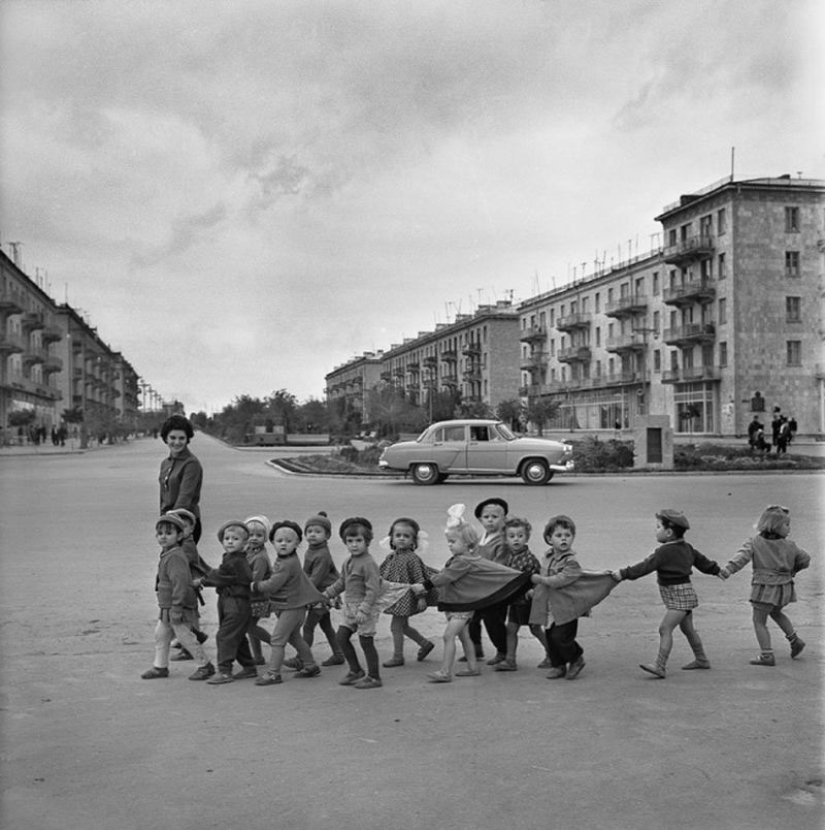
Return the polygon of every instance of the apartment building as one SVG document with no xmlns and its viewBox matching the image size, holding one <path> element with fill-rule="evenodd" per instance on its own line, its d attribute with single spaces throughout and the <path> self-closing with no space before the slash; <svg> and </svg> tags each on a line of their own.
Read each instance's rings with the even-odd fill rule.
<svg viewBox="0 0 825 830">
<path fill-rule="evenodd" d="M 20 411 L 35 411 L 35 426 L 44 427 L 49 431 L 60 423 L 60 413 L 65 404 L 56 377 L 64 368 L 57 346 L 63 337 L 63 332 L 57 324 L 54 303 L 45 291 L 27 277 L 5 253 L 0 252 L 0 425 L 3 429 L 2 440 L 7 441 L 16 429 L 10 426 L 9 419 L 12 413 Z"/>
<path fill-rule="evenodd" d="M 502 400 L 518 398 L 518 311 L 509 300 L 481 306 L 472 314 L 458 314 L 453 322 L 437 325 L 435 331 L 423 331 L 399 344 L 394 344 L 386 351 L 355 358 L 326 375 L 327 398 L 331 401 L 346 399 L 352 408 L 362 412 L 364 421 L 369 422 L 366 393 L 377 385 L 390 386 L 402 392 L 407 400 L 414 405 L 426 405 L 431 391 L 452 393 L 464 403 L 487 405 L 492 411 Z"/>
<path fill-rule="evenodd" d="M 754 414 L 769 418 L 774 406 L 795 417 L 803 434 L 825 432 L 825 394 L 823 378 L 823 274 L 825 270 L 825 182 L 784 177 L 739 181 L 725 179 L 668 205 L 656 219 L 663 225 L 663 247 L 597 273 L 593 277 L 529 299 L 520 305 L 521 391 L 523 399 L 546 399 L 560 404 L 558 427 L 605 430 L 630 426 L 637 414 L 670 414 L 675 433 L 732 436 L 744 434 Z"/>
<path fill-rule="evenodd" d="M 34 412 L 33 426 L 45 428 L 48 432 L 61 425 L 64 411 L 76 409 L 83 413 L 85 425 L 93 426 L 115 422 L 130 430 L 136 426 L 139 406 L 138 375 L 122 354 L 111 349 L 77 311 L 65 304 L 59 305 L 8 256 L 0 250 L 0 425 L 3 429 L 2 441 L 13 440 L 18 430 L 11 428 L 12 413 L 19 411 Z"/>
<path fill-rule="evenodd" d="M 369 391 L 379 384 L 381 377 L 383 352 L 366 352 L 336 367 L 325 376 L 327 400 L 330 404 L 339 408 L 341 414 L 345 419 L 353 417 L 360 422 L 370 421 L 369 400 Z"/>
</svg>

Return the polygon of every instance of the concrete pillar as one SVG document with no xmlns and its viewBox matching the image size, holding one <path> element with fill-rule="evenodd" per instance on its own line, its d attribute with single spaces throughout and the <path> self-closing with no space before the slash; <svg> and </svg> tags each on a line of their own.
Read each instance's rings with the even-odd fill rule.
<svg viewBox="0 0 825 830">
<path fill-rule="evenodd" d="M 634 419 L 634 440 L 635 444 L 634 467 L 640 468 L 670 470 L 674 468 L 674 453 L 673 432 L 670 421 L 670 415 L 639 415 Z"/>
</svg>

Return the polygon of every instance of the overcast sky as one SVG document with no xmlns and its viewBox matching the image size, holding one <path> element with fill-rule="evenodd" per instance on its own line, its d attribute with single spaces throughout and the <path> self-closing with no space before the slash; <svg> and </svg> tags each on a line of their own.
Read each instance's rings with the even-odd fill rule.
<svg viewBox="0 0 825 830">
<path fill-rule="evenodd" d="M 54 300 L 69 300 L 163 397 L 212 412 L 244 393 L 262 397 L 284 387 L 300 398 L 322 397 L 326 372 L 365 350 L 382 349 L 497 298 L 524 299 L 592 271 L 596 257 L 616 260 L 649 250 L 658 226 L 652 219 L 666 204 L 730 174 L 734 146 L 736 178 L 802 173 L 805 178 L 824 178 L 822 20 L 817 0 L 492 0 L 289 2 L 282 0 L 0 0 L 0 245 L 19 241 L 24 271 L 47 277 Z"/>
</svg>

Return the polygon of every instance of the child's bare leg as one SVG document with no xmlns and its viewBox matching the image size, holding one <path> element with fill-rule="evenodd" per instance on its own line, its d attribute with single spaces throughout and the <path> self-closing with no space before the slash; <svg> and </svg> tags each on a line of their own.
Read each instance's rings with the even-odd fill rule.
<svg viewBox="0 0 825 830">
<path fill-rule="evenodd" d="M 468 625 L 465 624 L 461 629 L 459 634 L 466 659 L 468 669 L 474 672 L 478 670 L 478 659 L 476 655 L 476 648 L 473 642 L 470 634 Z"/>
<path fill-rule="evenodd" d="M 512 622 L 508 622 L 506 628 L 506 662 L 513 665 L 516 665 L 516 656 L 518 644 L 518 631 L 520 626 L 516 623 Z"/>
<path fill-rule="evenodd" d="M 795 632 L 794 626 L 788 617 L 783 612 L 780 608 L 774 607 L 770 614 L 770 618 L 774 620 L 789 640 L 791 639 Z"/>
<path fill-rule="evenodd" d="M 443 636 L 444 648 L 441 672 L 448 676 L 452 675 L 452 670 L 456 654 L 456 637 L 464 627 L 465 621 L 452 619 L 447 622 Z"/>
<path fill-rule="evenodd" d="M 681 624 L 687 612 L 668 609 L 659 627 L 660 640 L 658 653 L 654 664 L 642 664 L 641 668 L 661 678 L 665 678 L 667 661 L 673 645 L 673 638 L 672 633 L 675 627 Z"/>
<path fill-rule="evenodd" d="M 753 603 L 753 624 L 758 644 L 763 654 L 772 654 L 772 649 L 770 633 L 767 627 L 767 620 L 772 607 L 761 603 Z"/>
<path fill-rule="evenodd" d="M 682 667 L 684 670 L 710 669 L 710 663 L 704 651 L 703 644 L 693 625 L 693 616 L 692 612 L 687 612 L 684 618 L 679 625 L 680 629 L 687 639 L 694 654 L 694 661 Z"/>
<path fill-rule="evenodd" d="M 391 631 L 393 643 L 393 659 L 384 664 L 396 665 L 403 663 L 404 655 L 404 630 L 407 618 L 402 616 L 392 616 L 391 623 Z"/>
</svg>

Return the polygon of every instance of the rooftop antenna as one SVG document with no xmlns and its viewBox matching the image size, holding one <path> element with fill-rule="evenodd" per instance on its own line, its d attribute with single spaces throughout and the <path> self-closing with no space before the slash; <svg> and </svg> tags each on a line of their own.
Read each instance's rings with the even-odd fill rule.
<svg viewBox="0 0 825 830">
<path fill-rule="evenodd" d="M 731 153 L 730 160 L 731 166 L 730 179 L 732 183 L 734 180 L 735 155 L 735 148 L 733 145 L 731 148 Z"/>
<path fill-rule="evenodd" d="M 19 268 L 20 264 L 19 249 L 24 243 L 18 241 L 14 242 L 10 241 L 6 243 L 12 250 L 12 258 L 15 265 Z"/>
</svg>

